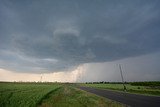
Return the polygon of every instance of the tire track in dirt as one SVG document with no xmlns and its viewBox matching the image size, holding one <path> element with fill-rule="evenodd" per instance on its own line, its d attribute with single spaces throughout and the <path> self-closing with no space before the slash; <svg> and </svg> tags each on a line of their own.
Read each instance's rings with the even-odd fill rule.
<svg viewBox="0 0 160 107">
<path fill-rule="evenodd" d="M 52 90 L 45 95 L 38 101 L 36 105 L 37 105 L 37 106 L 42 104 L 43 100 L 47 99 L 50 95 L 51 94 L 52 94 L 61 88 L 62 87 L 59 87 L 57 88 L 53 90 Z"/>
</svg>

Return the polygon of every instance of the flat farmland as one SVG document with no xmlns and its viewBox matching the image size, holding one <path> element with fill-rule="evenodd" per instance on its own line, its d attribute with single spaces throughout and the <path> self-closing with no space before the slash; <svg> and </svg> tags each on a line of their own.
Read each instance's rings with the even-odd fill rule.
<svg viewBox="0 0 160 107">
<path fill-rule="evenodd" d="M 79 90 L 81 89 L 76 88 L 74 84 L 70 84 L 50 83 L 7 83 L 4 82 L 0 83 L 0 107 L 109 107 L 123 107 L 127 105 L 125 105 L 120 103 L 103 97 L 98 96 L 94 94 L 89 93 L 85 91 Z"/>
<path fill-rule="evenodd" d="M 60 85 L 58 84 L 44 84 L 36 83 L 38 84 L 32 83 L 0 83 L 0 106 L 3 107 L 11 107 L 9 106 L 16 107 L 34 107 L 39 104 L 44 97 L 51 92 L 60 87 Z"/>
</svg>

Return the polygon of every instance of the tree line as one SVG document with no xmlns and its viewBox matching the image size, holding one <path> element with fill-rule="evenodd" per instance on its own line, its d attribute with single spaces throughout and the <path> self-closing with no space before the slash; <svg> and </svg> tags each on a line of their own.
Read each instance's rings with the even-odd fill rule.
<svg viewBox="0 0 160 107">
<path fill-rule="evenodd" d="M 125 84 L 129 84 L 135 86 L 160 86 L 160 81 L 143 81 L 141 82 L 125 82 Z M 102 81 L 98 82 L 86 82 L 86 84 L 122 84 L 122 82 L 111 82 Z"/>
</svg>

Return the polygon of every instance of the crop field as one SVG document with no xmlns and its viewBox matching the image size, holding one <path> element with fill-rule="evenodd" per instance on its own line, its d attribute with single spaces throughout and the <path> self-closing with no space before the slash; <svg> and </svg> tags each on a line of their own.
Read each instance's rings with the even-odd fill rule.
<svg viewBox="0 0 160 107">
<path fill-rule="evenodd" d="M 2 83 L 4 82 L 0 83 L 0 107 L 109 107 L 121 107 L 126 106 L 122 104 L 96 95 L 92 94 L 89 93 L 76 88 L 74 85 L 68 84 L 48 83 Z"/>
<path fill-rule="evenodd" d="M 127 92 L 141 94 L 149 95 L 153 95 L 160 96 L 160 86 L 158 85 L 150 85 L 152 86 L 148 85 L 141 85 L 138 83 L 139 84 L 133 83 L 127 83 L 129 84 L 125 84 L 127 91 Z M 107 83 L 105 84 L 101 83 L 97 83 L 93 84 L 89 83 L 90 84 L 80 84 L 83 86 L 98 88 L 104 89 L 108 89 L 120 91 L 123 91 L 124 87 L 123 88 L 123 84 L 115 84 Z M 142 84 L 146 84 L 145 82 Z"/>
<path fill-rule="evenodd" d="M 37 104 L 41 102 L 41 101 L 44 97 L 47 94 L 60 87 L 60 85 L 56 84 L 43 84 L 27 83 L 0 83 L 0 107 L 10 107 L 8 106 L 17 107 L 21 107 L 19 106 L 23 107 L 28 106 L 33 107 L 37 105 Z"/>
</svg>

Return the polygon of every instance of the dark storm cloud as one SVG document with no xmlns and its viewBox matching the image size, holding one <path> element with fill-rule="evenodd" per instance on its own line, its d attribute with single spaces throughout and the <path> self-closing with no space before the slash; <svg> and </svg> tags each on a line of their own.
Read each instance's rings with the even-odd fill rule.
<svg viewBox="0 0 160 107">
<path fill-rule="evenodd" d="M 117 81 L 117 82 L 121 81 L 121 77 L 119 69 L 119 64 L 121 64 L 124 80 L 125 81 L 129 82 L 130 81 L 160 81 L 160 72 L 159 74 L 160 68 L 159 64 L 160 60 L 160 52 L 156 52 L 158 53 L 149 54 L 141 56 L 136 57 L 132 57 L 124 59 L 114 61 L 110 62 L 98 63 L 92 63 L 81 65 L 82 67 L 83 65 L 83 74 L 82 72 L 79 78 L 77 78 L 78 83 L 79 82 L 86 82 L 103 81 L 110 81 L 114 82 Z"/>
<path fill-rule="evenodd" d="M 125 0 L 121 1 L 115 0 L 88 0 L 84 1 L 78 0 L 34 0 L 29 0 L 25 1 L 19 0 L 11 1 L 5 0 L 1 0 L 0 7 L 0 67 L 2 68 L 9 69 L 15 71 L 36 72 L 49 72 L 63 70 L 67 68 L 74 68 L 74 66 L 85 63 L 96 62 L 103 62 L 116 60 L 156 52 L 160 50 L 160 36 L 159 38 L 160 30 L 159 31 L 160 24 L 160 7 L 159 9 L 160 2 L 157 0 L 140 0 L 135 1 Z"/>
</svg>

